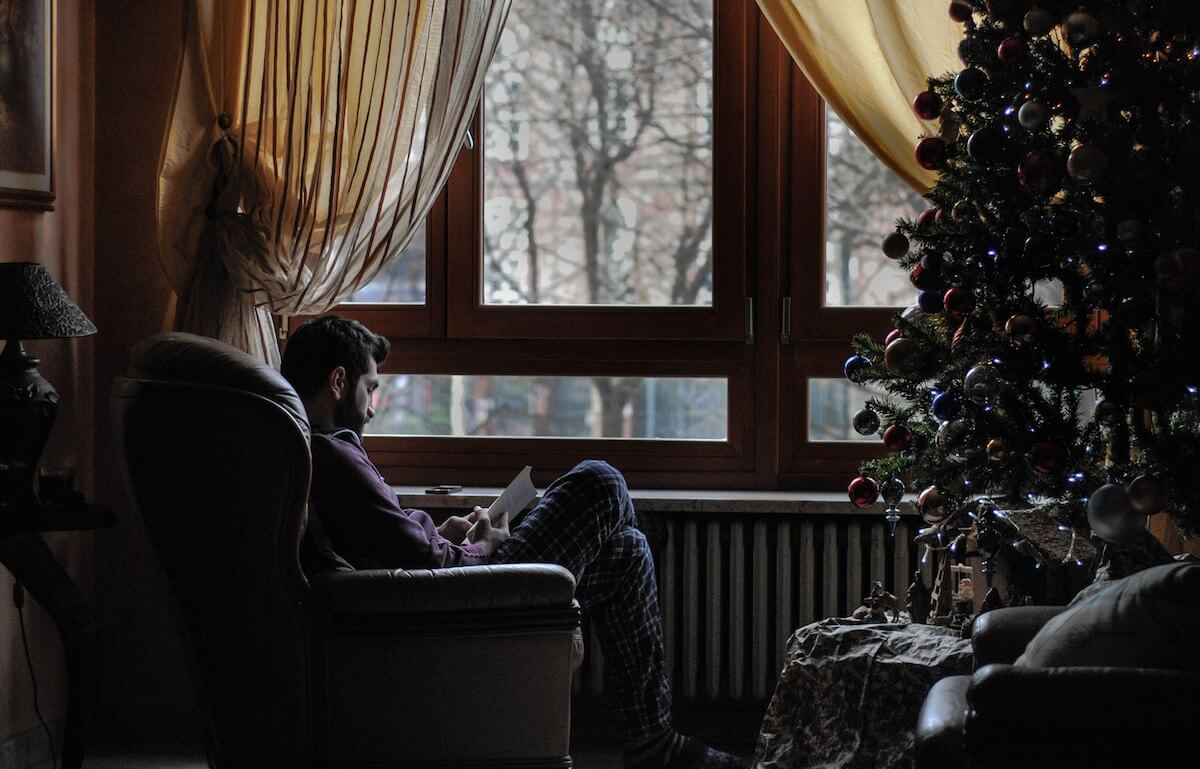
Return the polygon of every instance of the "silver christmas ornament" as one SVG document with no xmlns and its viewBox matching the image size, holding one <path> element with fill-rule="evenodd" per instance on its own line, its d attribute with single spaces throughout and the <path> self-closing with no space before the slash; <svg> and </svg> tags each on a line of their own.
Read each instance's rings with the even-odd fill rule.
<svg viewBox="0 0 1200 769">
<path fill-rule="evenodd" d="M 1096 18 L 1085 12 L 1076 12 L 1069 15 L 1065 21 L 1064 28 L 1065 37 L 1070 45 L 1075 48 L 1087 47 L 1098 40 L 1100 33 L 1100 25 Z"/>
<path fill-rule="evenodd" d="M 1101 539 L 1111 544 L 1121 545 L 1132 541 L 1144 527 L 1144 519 L 1134 509 L 1128 490 L 1121 484 L 1110 483 L 1102 486 L 1090 495 L 1087 508 L 1087 519 L 1092 531 Z"/>
<path fill-rule="evenodd" d="M 967 396 L 976 403 L 983 403 L 999 394 L 1002 385 L 1000 377 L 993 367 L 985 364 L 972 367 L 967 373 L 964 379 L 964 389 Z"/>
<path fill-rule="evenodd" d="M 1025 14 L 1023 21 L 1023 25 L 1026 32 L 1032 36 L 1037 37 L 1045 35 L 1051 31 L 1055 25 L 1055 17 L 1045 10 L 1040 8 L 1034 8 Z"/>
<path fill-rule="evenodd" d="M 882 498 L 887 505 L 894 507 L 899 503 L 905 491 L 905 485 L 899 478 L 889 478 L 882 483 L 880 487 L 880 493 Z"/>
<path fill-rule="evenodd" d="M 868 408 L 863 408 L 854 414 L 852 421 L 852 425 L 855 431 L 861 435 L 871 435 L 878 431 L 880 424 L 880 419 L 877 413 Z"/>
<path fill-rule="evenodd" d="M 1043 104 L 1036 101 L 1028 101 L 1019 108 L 1017 116 L 1019 122 L 1022 127 L 1028 130 L 1036 130 L 1044 125 L 1049 115 L 1049 109 Z"/>
</svg>

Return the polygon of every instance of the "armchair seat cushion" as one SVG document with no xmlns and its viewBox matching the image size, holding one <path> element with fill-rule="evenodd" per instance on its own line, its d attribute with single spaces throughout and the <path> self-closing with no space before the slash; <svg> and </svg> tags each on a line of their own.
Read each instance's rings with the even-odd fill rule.
<svg viewBox="0 0 1200 769">
<path fill-rule="evenodd" d="M 314 592 L 334 615 L 414 614 L 451 611 L 458 612 L 479 612 L 542 608 L 552 609 L 570 608 L 573 602 L 574 578 L 568 570 L 556 564 L 507 564 L 503 565 L 458 567 L 433 570 L 361 570 L 349 572 L 329 572 L 313 576 L 310 581 Z"/>
<path fill-rule="evenodd" d="M 1016 664 L 1025 667 L 1084 666 L 1140 667 L 1200 672 L 1200 658 L 1194 653 L 1196 641 L 1200 638 L 1200 564 L 1174 563 L 1150 568 L 1121 579 L 1049 620 L 1030 642 Z"/>
</svg>

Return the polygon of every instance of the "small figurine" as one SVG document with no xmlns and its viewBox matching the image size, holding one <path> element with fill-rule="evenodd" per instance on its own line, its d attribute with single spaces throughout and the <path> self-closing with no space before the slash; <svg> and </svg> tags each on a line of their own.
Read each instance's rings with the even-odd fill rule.
<svg viewBox="0 0 1200 769">
<path fill-rule="evenodd" d="M 974 598 L 973 579 L 970 577 L 960 577 L 958 584 L 958 588 L 954 595 L 954 607 L 955 611 L 964 615 L 971 615 L 974 611 Z"/>
<path fill-rule="evenodd" d="M 863 599 L 863 604 L 854 611 L 852 616 L 856 619 L 878 622 L 887 621 L 887 610 L 891 610 L 893 622 L 899 622 L 899 613 L 896 597 L 883 588 L 882 582 L 875 580 L 871 593 Z"/>
<path fill-rule="evenodd" d="M 932 593 L 929 587 L 924 584 L 920 569 L 914 572 L 913 581 L 906 593 L 905 600 L 906 608 L 912 623 L 923 624 L 927 622 L 931 606 Z"/>
</svg>

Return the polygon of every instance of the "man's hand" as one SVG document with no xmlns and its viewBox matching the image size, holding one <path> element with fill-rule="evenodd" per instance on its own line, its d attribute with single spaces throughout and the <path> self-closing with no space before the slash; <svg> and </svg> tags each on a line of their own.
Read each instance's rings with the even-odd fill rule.
<svg viewBox="0 0 1200 769">
<path fill-rule="evenodd" d="M 474 529 L 470 538 L 473 543 L 480 543 L 483 555 L 490 556 L 509 537 L 508 512 L 503 510 L 494 520 L 490 518 L 487 510 L 481 507 L 476 507 L 467 519 L 474 523 Z"/>
<path fill-rule="evenodd" d="M 461 516 L 450 516 L 437 529 L 439 534 L 446 539 L 455 544 L 461 544 L 472 525 L 473 521 Z"/>
</svg>

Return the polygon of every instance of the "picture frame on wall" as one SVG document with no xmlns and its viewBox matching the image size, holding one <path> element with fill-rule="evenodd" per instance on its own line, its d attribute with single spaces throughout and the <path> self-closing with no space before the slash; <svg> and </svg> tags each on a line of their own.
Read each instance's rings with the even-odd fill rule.
<svg viewBox="0 0 1200 769">
<path fill-rule="evenodd" d="M 55 198 L 53 161 L 56 132 L 54 108 L 55 22 L 55 0 L 0 0 L 0 206 L 46 210 L 53 209 Z"/>
</svg>

